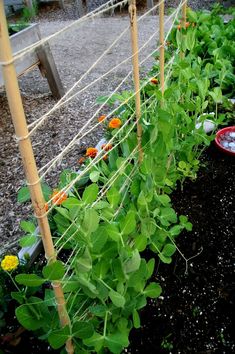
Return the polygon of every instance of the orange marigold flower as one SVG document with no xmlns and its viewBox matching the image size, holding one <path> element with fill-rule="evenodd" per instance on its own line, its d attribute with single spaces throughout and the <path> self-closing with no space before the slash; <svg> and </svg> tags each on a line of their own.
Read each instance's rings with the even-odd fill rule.
<svg viewBox="0 0 235 354">
<path fill-rule="evenodd" d="M 61 205 L 67 198 L 67 196 L 65 192 L 57 190 L 55 190 L 52 195 L 51 197 L 52 201 L 53 204 L 57 205 Z"/>
<path fill-rule="evenodd" d="M 49 210 L 49 204 L 47 203 L 45 203 L 44 208 L 46 212 Z"/>
<path fill-rule="evenodd" d="M 81 166 L 85 161 L 85 157 L 81 157 L 78 161 L 78 162 Z"/>
<path fill-rule="evenodd" d="M 181 25 L 177 25 L 177 29 L 180 30 L 181 30 Z"/>
<path fill-rule="evenodd" d="M 87 148 L 86 155 L 87 156 L 93 158 L 95 158 L 98 152 L 98 150 L 96 148 L 91 147 Z"/>
<path fill-rule="evenodd" d="M 185 28 L 188 28 L 190 26 L 190 22 L 186 22 L 185 24 Z"/>
<path fill-rule="evenodd" d="M 151 83 L 156 85 L 157 83 L 158 85 L 158 79 L 156 78 L 152 78 L 150 81 Z"/>
<path fill-rule="evenodd" d="M 113 144 L 104 144 L 100 147 L 107 152 L 107 151 L 111 150 L 113 146 L 111 145 Z"/>
<path fill-rule="evenodd" d="M 108 159 L 108 155 L 106 155 L 108 154 L 104 155 L 102 159 L 105 161 Z"/>
<path fill-rule="evenodd" d="M 106 115 L 102 115 L 98 118 L 98 122 L 102 122 L 106 119 Z"/>
<path fill-rule="evenodd" d="M 113 129 L 120 128 L 122 124 L 122 121 L 118 118 L 113 118 L 109 123 L 109 128 L 115 128 Z"/>
</svg>

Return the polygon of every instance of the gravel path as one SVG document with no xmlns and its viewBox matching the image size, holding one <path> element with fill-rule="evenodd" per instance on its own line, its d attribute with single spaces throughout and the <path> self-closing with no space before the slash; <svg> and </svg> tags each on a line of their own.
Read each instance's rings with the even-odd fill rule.
<svg viewBox="0 0 235 354">
<path fill-rule="evenodd" d="M 129 24 L 129 17 L 105 17 L 91 20 L 77 29 L 62 35 L 51 43 L 53 54 L 63 83 L 66 90 L 82 75 L 113 41 Z M 101 95 L 106 95 L 113 91 L 114 89 L 131 69 L 131 60 L 127 65 L 123 65 L 111 74 L 52 115 L 43 128 L 37 131 L 32 140 L 38 166 L 41 167 L 59 153 L 64 146 L 75 136 L 78 131 L 92 115 L 98 107 L 95 102 L 96 98 Z M 24 176 L 17 146 L 13 138 L 14 133 L 3 87 L 0 91 L 0 194 L 2 201 L 0 209 L 0 239 L 4 245 L 10 242 L 14 242 L 19 236 L 19 221 L 28 216 L 32 213 L 30 206 L 20 205 L 16 202 L 17 191 L 24 183 Z M 23 76 L 19 81 L 28 123 L 38 118 L 57 102 L 52 97 L 45 79 L 41 77 L 40 73 L 37 69 Z M 129 31 L 122 39 L 90 74 L 88 78 L 83 82 L 81 87 L 99 77 L 121 61 L 131 55 Z M 95 145 L 103 134 L 102 129 L 98 129 L 77 143 L 75 147 L 66 157 L 55 170 L 50 173 L 47 180 L 52 186 L 56 186 L 59 172 L 65 168 L 79 169 L 77 161 L 87 146 Z M 140 23 L 139 32 L 140 45 L 143 45 L 157 27 L 157 18 L 149 16 Z M 43 36 L 53 33 L 72 21 L 49 21 L 42 20 L 39 25 Z M 150 44 L 142 52 L 140 59 L 144 58 L 155 48 L 156 40 L 152 40 Z M 151 66 L 154 58 L 150 58 L 141 69 L 143 75 Z M 131 79 L 121 89 L 132 87 Z"/>
<path fill-rule="evenodd" d="M 74 0 L 65 0 L 65 10 L 60 9 L 57 3 L 51 3 L 49 4 L 45 3 L 40 6 L 40 12 L 37 18 L 41 21 L 49 21 L 62 20 L 60 21 L 75 19 L 78 17 L 78 12 L 76 11 L 75 2 Z M 234 5 L 234 0 L 188 0 L 188 6 L 195 10 L 202 9 L 211 9 L 212 5 L 219 2 L 224 6 L 228 7 Z M 91 11 L 95 9 L 103 4 L 109 0 L 87 0 L 88 10 Z M 166 10 L 173 7 L 174 8 L 178 6 L 180 0 L 169 0 L 165 2 L 165 6 Z M 138 11 L 142 11 L 145 10 L 147 1 L 145 0 L 137 0 Z M 122 14 L 123 13 L 127 12 L 128 5 L 122 10 Z M 115 10 L 115 15 L 120 14 L 119 9 Z M 158 4 L 158 0 L 154 0 L 154 4 Z"/>
</svg>

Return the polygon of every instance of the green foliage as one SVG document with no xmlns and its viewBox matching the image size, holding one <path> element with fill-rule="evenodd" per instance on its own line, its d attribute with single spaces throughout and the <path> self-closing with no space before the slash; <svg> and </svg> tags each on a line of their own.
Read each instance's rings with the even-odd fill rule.
<svg viewBox="0 0 235 354">
<path fill-rule="evenodd" d="M 63 347 L 67 340 L 72 338 L 78 350 L 85 353 L 92 352 L 103 353 L 108 350 L 113 353 L 120 353 L 129 342 L 128 338 L 130 330 L 141 326 L 139 311 L 146 305 L 148 298 L 158 299 L 162 291 L 160 284 L 150 280 L 155 268 L 155 258 L 145 261 L 144 254 L 145 249 L 151 250 L 157 259 L 169 265 L 176 250 L 177 236 L 185 229 L 189 232 L 193 227 L 185 215 L 178 216 L 173 208 L 170 195 L 177 185 L 187 178 L 195 179 L 199 168 L 199 158 L 202 151 L 215 136 L 206 135 L 202 128 L 195 129 L 198 118 L 202 124 L 208 117 L 210 110 L 216 108 L 215 123 L 221 122 L 225 117 L 218 114 L 218 106 L 227 102 L 225 95 L 234 84 L 234 75 L 231 69 L 230 61 L 225 58 L 226 45 L 230 46 L 232 39 L 229 32 L 234 30 L 224 25 L 221 20 L 206 13 L 195 13 L 190 10 L 188 14 L 189 21 L 195 25 L 181 31 L 173 30 L 171 34 L 172 48 L 165 54 L 168 59 L 176 44 L 184 53 L 184 57 L 177 56 L 172 65 L 171 77 L 166 82 L 164 98 L 158 86 L 145 81 L 145 86 L 141 91 L 143 110 L 141 121 L 143 131 L 142 144 L 144 158 L 140 165 L 138 159 L 138 153 L 134 151 L 137 144 L 136 127 L 133 120 L 124 125 L 134 112 L 134 98 L 129 99 L 134 93 L 126 91 L 112 96 L 107 104 L 122 103 L 115 113 L 119 115 L 125 129 L 120 129 L 113 142 L 119 145 L 109 153 L 107 161 L 100 161 L 69 190 L 66 200 L 60 205 L 55 205 L 49 216 L 51 229 L 57 246 L 66 260 L 64 265 L 60 260 L 52 262 L 42 268 L 40 274 L 18 274 L 15 279 L 20 288 L 18 295 L 15 291 L 11 296 L 21 304 L 16 310 L 17 320 L 26 328 L 37 330 L 55 350 Z M 51 282 L 61 282 L 64 291 L 71 320 L 71 326 L 60 327 L 52 289 L 44 289 Z M 27 235 L 21 241 L 21 245 L 30 245 L 35 237 L 35 225 L 31 222 L 22 222 L 21 226 Z M 66 187 L 78 176 L 75 172 L 64 170 L 60 176 L 59 189 Z M 22 202 L 29 200 L 29 190 L 24 188 L 19 191 L 18 200 Z M 43 288 L 45 294 L 43 299 L 32 296 Z M 47 202 L 52 191 L 44 185 L 45 198 Z M 171 348 L 171 344 L 165 338 L 162 344 L 163 348 Z M 233 62 L 233 48 L 228 49 L 229 58 Z M 107 138 L 113 137 L 115 132 L 107 129 Z M 155 65 L 150 74 L 155 76 L 159 68 Z M 103 103 L 107 97 L 101 97 L 98 102 Z"/>
</svg>

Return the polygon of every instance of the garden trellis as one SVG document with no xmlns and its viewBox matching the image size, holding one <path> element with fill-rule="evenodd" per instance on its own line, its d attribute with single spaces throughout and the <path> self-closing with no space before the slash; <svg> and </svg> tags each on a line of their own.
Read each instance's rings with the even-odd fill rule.
<svg viewBox="0 0 235 354">
<path fill-rule="evenodd" d="M 164 51 L 167 39 L 183 8 L 183 16 L 182 27 L 186 26 L 186 0 L 181 2 L 170 16 L 164 21 L 164 1 L 160 1 L 155 7 L 148 11 L 137 20 L 135 0 L 117 2 L 112 0 L 68 26 L 30 46 L 12 57 L 4 9 L 3 0 L 0 0 L 0 23 L 1 27 L 0 38 L 0 57 L 8 99 L 16 134 L 24 166 L 27 184 L 30 190 L 32 203 L 37 220 L 48 263 L 44 271 L 44 280 L 31 276 L 21 278 L 21 284 L 43 284 L 46 280 L 51 282 L 55 297 L 62 329 L 58 329 L 51 336 L 51 343 L 56 342 L 58 336 L 63 337 L 62 346 L 66 341 L 66 349 L 69 354 L 74 353 L 73 339 L 82 338 L 87 347 L 98 346 L 97 342 L 106 340 L 108 348 L 112 350 L 118 347 L 118 338 L 107 335 L 106 331 L 109 312 L 105 311 L 103 338 L 91 336 L 92 340 L 83 333 L 86 329 L 87 308 L 83 309 L 88 300 L 84 300 L 80 307 L 73 309 L 77 298 L 80 294 L 80 288 L 76 288 L 74 277 L 74 260 L 76 255 L 77 268 L 83 273 L 90 270 L 91 264 L 91 257 L 87 247 L 81 246 L 86 241 L 78 239 L 78 235 L 81 231 L 80 215 L 73 210 L 74 214 L 69 226 L 62 230 L 59 237 L 51 234 L 48 216 L 56 207 L 55 198 L 60 201 L 61 196 L 72 194 L 66 203 L 74 204 L 78 211 L 79 203 L 72 197 L 77 193 L 76 186 L 89 172 L 92 182 L 78 199 L 83 205 L 84 220 L 82 220 L 83 229 L 87 232 L 88 240 L 95 231 L 94 227 L 99 222 L 98 209 L 102 215 L 104 199 L 107 195 L 110 203 L 116 206 L 116 210 L 112 220 L 119 216 L 134 174 L 138 171 L 143 161 L 145 148 L 149 146 L 149 141 L 144 141 L 141 120 L 142 113 L 147 103 L 153 98 L 154 94 L 144 101 L 141 100 L 141 92 L 151 81 L 150 77 L 140 82 L 139 65 L 139 54 L 159 32 L 160 36 L 159 46 L 141 61 L 140 65 L 160 50 L 160 85 L 162 93 L 161 101 L 163 102 L 164 93 L 174 60 L 180 54 L 177 50 L 165 66 Z M 14 65 L 14 61 L 23 57 L 28 53 L 32 51 L 75 26 L 110 11 L 129 2 L 130 26 L 124 30 L 94 63 L 53 107 L 45 114 L 31 124 L 27 124 L 16 76 Z M 37 169 L 31 143 L 31 138 L 38 128 L 45 124 L 50 115 L 92 86 L 96 82 L 100 81 L 130 59 L 133 61 L 133 68 L 107 98 L 82 128 L 75 135 L 67 145 L 50 161 L 39 170 Z M 135 101 L 135 110 L 104 145 L 110 147 L 105 153 L 101 148 L 82 170 L 78 173 L 47 201 L 44 198 L 41 186 L 42 181 L 52 169 L 56 167 L 64 156 L 84 137 L 92 132 L 115 114 L 121 108 L 134 99 Z M 131 34 L 132 55 L 116 65 L 101 76 L 78 91 L 74 92 L 82 81 L 129 30 Z M 123 159 L 119 160 L 116 170 L 108 177 L 100 187 L 96 184 L 97 180 L 96 166 L 103 161 L 104 157 L 109 156 L 132 134 L 137 134 L 136 144 Z M 103 108 L 133 73 L 135 92 L 118 106 L 113 109 L 103 120 L 90 127 Z M 138 48 L 138 38 L 137 23 L 159 6 L 160 12 L 160 25 L 142 47 Z M 123 298 L 118 291 L 114 290 L 100 278 L 100 284 L 109 291 L 109 298 L 116 307 L 122 307 Z M 73 240 L 79 240 L 63 265 L 57 259 L 57 255 Z M 79 285 L 95 299 L 96 291 L 93 285 L 83 276 L 79 279 Z M 113 241 L 120 237 L 120 243 L 124 248 L 126 231 L 121 232 L 118 236 L 115 224 L 108 227 Z M 115 182 L 121 177 L 125 178 L 119 193 L 122 198 L 116 196 L 112 189 Z M 124 230 L 129 228 L 129 224 L 135 224 L 131 211 L 124 219 L 122 223 Z M 133 250 L 131 258 L 132 262 L 126 261 L 127 267 L 135 267 L 135 262 L 139 264 L 138 252 Z M 165 36 L 164 32 L 164 24 L 171 21 L 171 27 Z M 149 293 L 158 292 L 158 287 L 149 288 Z M 105 222 L 109 224 L 109 215 L 103 215 Z M 61 215 L 66 219 L 67 213 L 60 210 Z M 75 296 L 72 289 L 74 285 L 76 289 Z M 39 304 L 31 301 L 30 306 Z M 125 338 L 121 345 L 126 346 Z M 91 331 L 88 325 L 87 332 Z M 156 104 L 152 100 L 151 105 Z M 106 290 L 100 288 L 101 292 Z"/>
</svg>

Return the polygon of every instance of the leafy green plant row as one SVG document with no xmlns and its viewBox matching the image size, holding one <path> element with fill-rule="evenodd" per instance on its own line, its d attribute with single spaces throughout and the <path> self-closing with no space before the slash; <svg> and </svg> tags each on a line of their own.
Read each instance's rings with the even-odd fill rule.
<svg viewBox="0 0 235 354">
<path fill-rule="evenodd" d="M 205 64 L 205 52 L 200 56 L 198 50 L 201 32 L 200 24 L 179 33 L 176 28 L 171 35 L 173 45 L 178 45 L 185 54 L 184 59 L 177 56 L 172 66 L 171 78 L 167 81 L 164 97 L 155 81 L 149 82 L 141 92 L 143 107 L 141 121 L 143 131 L 142 142 L 144 159 L 140 166 L 138 160 L 138 153 L 134 152 L 137 142 L 135 122 L 131 122 L 121 129 L 135 110 L 133 93 L 125 91 L 121 94 L 113 96 L 110 105 L 117 101 L 125 104 L 115 112 L 118 117 L 108 124 L 106 136 L 107 140 L 118 132 L 113 144 L 117 148 L 104 147 L 104 159 L 94 164 L 90 171 L 65 195 L 61 193 L 61 200 L 51 199 L 55 206 L 48 216 L 56 247 L 60 251 L 58 255 L 59 260 L 43 267 L 42 271 L 18 273 L 15 278 L 17 289 L 11 293 L 12 298 L 17 301 L 16 316 L 21 325 L 30 330 L 34 330 L 41 339 L 47 340 L 54 349 L 62 348 L 69 338 L 73 339 L 77 353 L 119 353 L 129 344 L 128 337 L 131 329 L 141 327 L 139 312 L 147 303 L 148 298 L 156 299 L 161 293 L 161 285 L 156 281 L 155 266 L 156 259 L 167 264 L 171 263 L 173 254 L 177 251 L 177 238 L 183 229 L 190 231 L 192 226 L 185 215 L 177 215 L 172 206 L 170 195 L 178 183 L 182 184 L 185 178 L 195 179 L 199 166 L 199 158 L 202 151 L 214 137 L 205 135 L 203 128 L 195 129 L 196 121 L 204 122 L 206 118 L 214 119 L 216 125 L 231 117 L 230 107 L 223 86 L 230 69 L 228 62 L 224 74 L 216 72 L 216 76 L 211 77 L 211 72 L 217 62 L 213 55 Z M 72 326 L 60 327 L 53 291 L 50 284 L 58 279 L 62 282 Z M 22 246 L 32 245 L 36 241 L 34 221 L 25 221 L 20 224 L 27 235 L 20 241 Z M 58 190 L 62 189 L 77 177 L 77 173 L 66 170 L 61 174 Z M 87 158 L 83 160 L 84 169 L 96 155 L 96 148 L 91 148 Z M 27 188 L 23 188 L 19 193 L 19 200 L 25 202 L 29 197 Z M 196 14 L 189 11 L 189 19 L 200 23 L 202 14 Z M 52 190 L 44 184 L 43 188 L 47 202 L 50 198 Z M 211 20 L 207 15 L 202 22 L 213 32 L 214 27 L 209 25 Z M 154 257 L 146 261 L 144 257 L 146 249 L 151 250 Z M 158 69 L 157 63 L 149 74 L 154 77 Z M 219 114 L 222 106 L 228 109 L 227 113 Z M 104 194 L 99 193 L 106 185 Z M 169 46 L 169 58 L 172 50 Z M 209 113 L 215 110 L 215 116 Z M 214 42 L 210 34 L 209 39 Z M 100 102 L 106 98 L 99 98 Z M 106 121 L 102 118 L 104 126 Z"/>
</svg>

